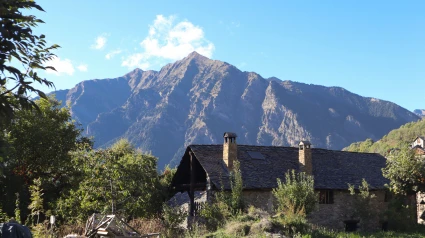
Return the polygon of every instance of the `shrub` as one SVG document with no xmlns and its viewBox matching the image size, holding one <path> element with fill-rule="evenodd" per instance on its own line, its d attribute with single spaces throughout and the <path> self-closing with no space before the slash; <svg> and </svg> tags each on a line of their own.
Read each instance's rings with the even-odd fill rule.
<svg viewBox="0 0 425 238">
<path fill-rule="evenodd" d="M 273 190 L 273 194 L 277 201 L 277 212 L 286 215 L 287 213 L 294 214 L 299 214 L 303 210 L 305 214 L 309 214 L 315 208 L 317 201 L 317 196 L 314 190 L 314 181 L 313 176 L 307 174 L 303 172 L 297 173 L 293 170 L 290 172 L 285 173 L 285 182 L 281 182 L 281 180 L 277 178 L 278 187 Z"/>
<path fill-rule="evenodd" d="M 32 232 L 33 237 L 38 238 L 46 237 L 53 236 L 53 229 L 49 229 L 49 221 L 46 220 L 46 221 L 39 223 L 35 224 L 37 225 L 32 226 L 31 232 Z"/>
<path fill-rule="evenodd" d="M 285 173 L 285 182 L 281 182 L 280 179 L 277 179 L 278 187 L 273 190 L 273 194 L 276 198 L 277 202 L 277 210 L 278 216 L 273 220 L 273 224 L 278 230 L 282 230 L 286 233 L 292 235 L 300 232 L 303 233 L 307 231 L 308 227 L 306 216 L 308 213 L 312 212 L 316 205 L 317 201 L 317 196 L 314 190 L 314 183 L 313 176 L 307 174 L 303 172 L 297 173 L 293 170 L 290 172 Z"/>
<path fill-rule="evenodd" d="M 388 219 L 388 228 L 392 230 L 403 231 L 407 231 L 411 230 L 415 227 L 416 223 L 416 207 L 407 205 L 404 202 L 406 198 L 405 196 L 396 196 L 391 199 L 388 206 L 388 210 L 384 214 Z"/>
<path fill-rule="evenodd" d="M 187 217 L 187 215 L 185 211 L 179 207 L 174 207 L 164 204 L 163 206 L 162 215 L 167 237 L 174 237 L 182 233 L 182 229 L 181 226 L 184 221 Z"/>
<path fill-rule="evenodd" d="M 225 200 L 219 199 L 224 196 L 223 192 L 218 192 L 215 196 L 215 201 L 213 202 L 208 206 L 206 206 L 201 210 L 200 215 L 204 220 L 207 229 L 211 231 L 218 229 L 220 227 L 225 224 L 227 218 L 231 216 L 230 210 Z"/>
<path fill-rule="evenodd" d="M 272 223 L 276 231 L 277 230 L 283 231 L 288 235 L 293 235 L 299 233 L 305 233 L 308 229 L 309 228 L 306 217 L 305 210 L 303 209 L 297 210 L 294 208 L 289 208 L 288 211 L 283 214 L 276 216 L 272 221 Z"/>
</svg>

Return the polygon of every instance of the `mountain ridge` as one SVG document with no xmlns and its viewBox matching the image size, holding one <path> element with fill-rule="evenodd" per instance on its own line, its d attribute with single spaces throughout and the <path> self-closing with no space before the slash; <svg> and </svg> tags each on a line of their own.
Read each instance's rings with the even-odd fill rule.
<svg viewBox="0 0 425 238">
<path fill-rule="evenodd" d="M 110 79 L 84 81 L 67 91 L 62 91 L 57 95 L 58 99 L 69 103 L 72 116 L 86 128 L 86 135 L 95 137 L 96 146 L 108 146 L 121 136 L 127 138 L 138 147 L 159 157 L 160 167 L 172 160 L 176 164 L 186 145 L 194 143 L 213 144 L 222 143 L 222 132 L 233 131 L 238 134 L 238 143 L 257 145 L 275 145 L 294 146 L 302 139 L 310 140 L 314 146 L 332 149 L 341 149 L 356 141 L 372 138 L 376 139 L 393 129 L 405 123 L 420 119 L 416 115 L 393 103 L 373 98 L 365 98 L 339 87 L 328 87 L 289 81 L 281 81 L 275 77 L 265 78 L 254 72 L 241 71 L 231 64 L 217 60 L 213 60 L 194 52 L 181 60 L 166 65 L 158 71 L 135 69 L 121 77 Z"/>
</svg>

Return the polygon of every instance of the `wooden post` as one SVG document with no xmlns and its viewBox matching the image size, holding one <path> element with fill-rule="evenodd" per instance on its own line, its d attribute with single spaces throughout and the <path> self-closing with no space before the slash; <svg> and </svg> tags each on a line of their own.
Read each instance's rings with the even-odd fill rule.
<svg viewBox="0 0 425 238">
<path fill-rule="evenodd" d="M 194 161 L 194 156 L 192 151 L 189 152 L 190 158 L 190 190 L 189 194 L 190 200 L 190 216 L 194 216 L 195 206 L 194 199 L 195 181 Z"/>
</svg>

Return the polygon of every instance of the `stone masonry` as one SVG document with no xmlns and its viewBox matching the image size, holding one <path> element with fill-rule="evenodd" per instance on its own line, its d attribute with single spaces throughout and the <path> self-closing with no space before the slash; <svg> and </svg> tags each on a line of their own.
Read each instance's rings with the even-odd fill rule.
<svg viewBox="0 0 425 238">
<path fill-rule="evenodd" d="M 369 220 L 362 220 L 359 215 L 360 209 L 356 204 L 356 196 L 349 193 L 349 191 L 339 190 L 334 190 L 333 200 L 333 204 L 318 204 L 315 210 L 308 217 L 309 221 L 314 224 L 337 230 L 345 230 L 345 225 L 344 221 L 359 221 L 358 226 L 359 230 L 376 230 L 381 228 L 385 218 L 383 213 L 387 208 L 388 204 L 385 200 L 385 191 L 374 191 L 372 192 L 375 196 L 367 207 L 360 207 L 367 210 L 362 210 L 368 212 L 371 216 Z"/>
</svg>

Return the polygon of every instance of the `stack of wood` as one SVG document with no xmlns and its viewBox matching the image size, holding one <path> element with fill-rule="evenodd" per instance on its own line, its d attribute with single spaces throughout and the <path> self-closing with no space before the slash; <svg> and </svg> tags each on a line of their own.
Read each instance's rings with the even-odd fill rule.
<svg viewBox="0 0 425 238">
<path fill-rule="evenodd" d="M 155 233 L 142 235 L 124 221 L 119 217 L 115 215 L 103 215 L 94 213 L 87 221 L 85 228 L 85 237 L 94 238 L 108 237 L 123 238 L 131 237 L 132 238 L 137 237 L 141 238 L 150 237 L 160 237 L 160 233 Z"/>
</svg>

